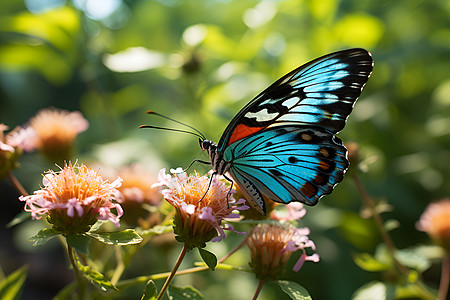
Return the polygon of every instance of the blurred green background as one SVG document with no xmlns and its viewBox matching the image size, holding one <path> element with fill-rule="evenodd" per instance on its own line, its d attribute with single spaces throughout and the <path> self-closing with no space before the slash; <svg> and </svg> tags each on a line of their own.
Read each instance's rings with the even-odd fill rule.
<svg viewBox="0 0 450 300">
<path fill-rule="evenodd" d="M 353 47 L 364 47 L 372 53 L 375 63 L 374 71 L 340 137 L 345 143 L 358 142 L 368 171 L 361 177 L 369 192 L 378 199 L 386 199 L 394 208 L 383 218 L 399 220 L 399 227 L 391 232 L 397 246 L 403 248 L 428 242 L 426 235 L 415 230 L 415 223 L 428 202 L 450 196 L 450 2 L 439 0 L 407 0 L 387 1 L 361 0 L 238 1 L 224 0 L 127 0 L 1 0 L 0 5 L 0 122 L 12 127 L 26 123 L 39 109 L 49 107 L 81 111 L 90 123 L 89 129 L 78 137 L 78 156 L 79 162 L 94 162 L 115 167 L 139 160 L 155 169 L 185 167 L 195 158 L 206 159 L 193 136 L 165 131 L 137 129 L 142 124 L 174 127 L 173 123 L 145 115 L 147 110 L 154 110 L 195 127 L 216 143 L 227 124 L 238 110 L 274 80 L 305 62 L 330 52 Z M 286 277 L 301 283 L 315 299 L 349 299 L 355 290 L 369 280 L 384 279 L 382 274 L 364 272 L 353 263 L 351 254 L 361 252 L 373 252 L 380 239 L 372 221 L 361 219 L 358 214 L 363 203 L 348 177 L 331 195 L 326 197 L 315 208 L 309 208 L 303 224 L 310 227 L 322 261 L 317 264 L 307 263 L 299 273 L 287 272 Z M 181 277 L 177 284 L 193 284 L 209 299 L 250 299 L 258 283 L 251 274 L 217 272 Z M 35 258 L 45 252 L 14 245 L 13 238 L 24 231 L 2 229 L 0 264 L 8 274 L 22 263 L 44 264 Z M 29 191 L 38 189 L 42 171 L 54 167 L 38 154 L 25 154 L 21 159 L 22 168 L 14 172 Z M 1 183 L 1 200 L 11 211 L 1 213 L 3 225 L 22 208 L 8 182 L 4 179 Z M 284 299 L 277 286 L 267 284 L 259 299 Z M 169 270 L 179 249 L 175 247 L 166 268 L 135 270 L 133 276 Z M 440 266 L 435 265 L 423 275 L 432 287 L 436 287 Z M 38 296 L 42 289 L 61 288 L 31 280 L 28 287 Z M 8 261 L 8 255 L 18 246 L 23 261 Z M 219 245 L 211 245 L 220 257 L 226 249 Z M 246 264 L 245 252 L 235 259 L 237 264 Z M 199 172 L 206 172 L 208 168 L 197 165 Z"/>
</svg>

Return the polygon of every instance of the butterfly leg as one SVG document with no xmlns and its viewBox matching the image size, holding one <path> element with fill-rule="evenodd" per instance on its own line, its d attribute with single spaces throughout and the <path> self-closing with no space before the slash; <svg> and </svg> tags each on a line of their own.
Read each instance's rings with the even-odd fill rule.
<svg viewBox="0 0 450 300">
<path fill-rule="evenodd" d="M 229 190 L 226 196 L 228 207 L 229 209 L 229 201 L 228 203 L 229 197 L 230 195 L 234 185 L 234 181 L 228 177 L 224 174 L 223 173 L 224 178 L 230 182 L 231 182 L 231 185 Z"/>
<path fill-rule="evenodd" d="M 208 185 L 208 188 L 207 189 L 200 200 L 198 201 L 200 202 L 204 199 L 211 186 L 213 178 L 217 173 L 215 172 L 214 171 L 211 175 Z"/>
</svg>

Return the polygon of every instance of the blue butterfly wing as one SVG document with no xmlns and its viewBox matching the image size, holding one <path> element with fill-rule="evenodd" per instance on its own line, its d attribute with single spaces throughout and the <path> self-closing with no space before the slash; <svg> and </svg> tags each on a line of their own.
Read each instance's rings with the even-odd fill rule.
<svg viewBox="0 0 450 300">
<path fill-rule="evenodd" d="M 310 127 L 290 125 L 289 126 L 269 128 L 247 138 L 234 143 L 225 150 L 223 158 L 231 164 L 229 172 L 240 188 L 250 196 L 250 200 L 255 202 L 255 206 L 265 212 L 265 205 L 260 193 L 264 194 L 272 200 L 286 204 L 296 200 L 309 205 L 314 205 L 324 195 L 331 193 L 335 185 L 341 181 L 348 166 L 346 155 L 347 151 L 340 140 L 328 131 L 320 127 Z"/>
<path fill-rule="evenodd" d="M 217 146 L 217 152 L 223 154 L 224 159 L 229 165 L 229 172 L 235 182 L 253 203 L 256 208 L 265 214 L 265 205 L 261 193 L 275 201 L 283 203 L 299 201 L 309 205 L 314 205 L 324 195 L 331 193 L 335 185 L 341 181 L 348 166 L 346 157 L 347 151 L 335 134 L 342 130 L 353 107 L 373 69 L 373 61 L 370 53 L 363 49 L 354 48 L 329 54 L 314 60 L 290 72 L 275 82 L 246 105 L 233 119 L 225 130 Z"/>
<path fill-rule="evenodd" d="M 253 99 L 236 115 L 225 130 L 218 144 L 218 151 L 222 152 L 231 144 L 268 127 L 292 125 L 319 126 L 334 134 L 340 131 L 345 125 L 346 120 L 369 77 L 373 67 L 373 61 L 370 53 L 363 49 L 356 48 L 329 54 L 314 60 L 292 71 L 281 78 Z"/>
</svg>

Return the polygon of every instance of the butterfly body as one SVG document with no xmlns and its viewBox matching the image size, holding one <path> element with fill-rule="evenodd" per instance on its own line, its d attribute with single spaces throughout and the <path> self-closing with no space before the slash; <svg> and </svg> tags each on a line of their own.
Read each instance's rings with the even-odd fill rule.
<svg viewBox="0 0 450 300">
<path fill-rule="evenodd" d="M 373 67 L 373 61 L 370 53 L 363 49 L 350 49 L 329 54 L 312 61 L 290 72 L 275 82 L 246 105 L 233 119 L 225 130 L 218 144 L 205 139 L 200 141 L 201 148 L 208 152 L 214 174 L 222 175 L 229 174 L 252 205 L 264 215 L 266 211 L 265 204 L 262 194 L 274 201 L 287 204 L 293 201 L 297 201 L 314 206 L 323 195 L 330 194 L 337 183 L 341 182 L 348 167 L 347 152 L 340 139 L 335 136 L 345 125 L 346 120 L 370 75 Z"/>
</svg>

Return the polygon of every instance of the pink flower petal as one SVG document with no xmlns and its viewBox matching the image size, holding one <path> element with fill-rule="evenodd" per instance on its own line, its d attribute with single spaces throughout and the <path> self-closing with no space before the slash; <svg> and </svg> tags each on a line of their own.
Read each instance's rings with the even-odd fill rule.
<svg viewBox="0 0 450 300">
<path fill-rule="evenodd" d="M 113 188 L 117 188 L 121 186 L 122 186 L 122 182 L 123 182 L 122 178 L 118 177 L 115 181 L 111 183 L 111 185 Z"/>
<path fill-rule="evenodd" d="M 14 147 L 11 146 L 0 141 L 0 150 L 11 152 L 11 153 L 15 152 L 15 151 Z"/>
<path fill-rule="evenodd" d="M 203 207 L 201 210 L 200 215 L 199 213 L 199 218 L 203 220 L 209 220 L 213 222 L 213 223 L 217 223 L 217 221 L 213 214 L 213 211 L 211 207 Z"/>
<path fill-rule="evenodd" d="M 303 265 L 305 261 L 306 255 L 304 254 L 302 254 L 294 266 L 292 270 L 295 272 L 298 272 L 301 268 Z"/>
</svg>

